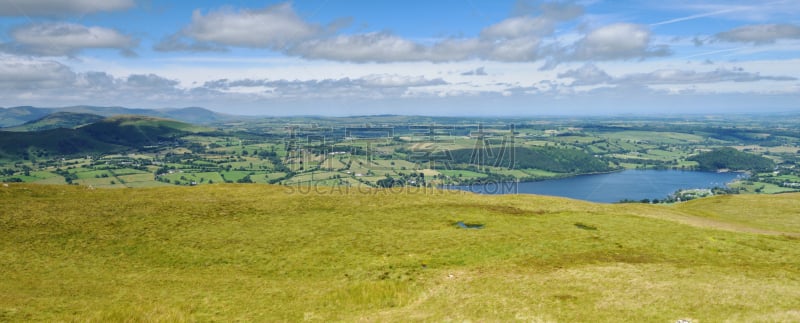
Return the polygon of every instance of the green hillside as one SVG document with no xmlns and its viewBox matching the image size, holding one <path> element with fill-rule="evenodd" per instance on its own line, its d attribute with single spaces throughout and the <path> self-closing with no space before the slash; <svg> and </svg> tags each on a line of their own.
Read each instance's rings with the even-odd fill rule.
<svg viewBox="0 0 800 323">
<path fill-rule="evenodd" d="M 687 160 L 698 162 L 698 168 L 702 170 L 713 171 L 720 169 L 762 171 L 769 171 L 773 169 L 775 165 L 773 161 L 765 157 L 739 151 L 733 148 L 726 147 L 712 150 L 708 152 L 704 152 L 692 157 L 687 158 Z"/>
<path fill-rule="evenodd" d="M 0 108 L 0 128 L 15 126 L 34 120 L 41 118 L 52 112 L 52 109 L 43 108 L 39 108 L 28 106 L 17 106 L 19 107 L 7 108 Z"/>
<path fill-rule="evenodd" d="M 453 161 L 457 163 L 471 164 L 478 163 L 475 159 L 480 158 L 480 164 L 504 166 L 513 165 L 513 168 L 523 168 L 536 169 L 559 173 L 587 173 L 606 172 L 612 170 L 607 163 L 581 150 L 564 148 L 550 147 L 515 147 L 513 155 L 509 151 L 504 151 L 500 150 L 492 155 L 478 156 L 474 149 L 459 149 L 451 151 Z"/>
<path fill-rule="evenodd" d="M 13 158 L 21 159 L 28 156 L 67 155 L 85 154 L 95 152 L 111 152 L 118 151 L 124 148 L 124 147 L 96 139 L 79 130 L 60 128 L 34 132 L 8 132 L 0 131 L 0 157 Z"/>
<path fill-rule="evenodd" d="M 800 195 L 754 196 L 723 196 L 672 206 L 616 204 L 608 205 L 537 196 L 481 196 L 460 192 L 411 192 L 324 188 L 314 190 L 262 185 L 217 185 L 144 189 L 90 190 L 83 186 L 12 185 L 0 188 L 0 234 L 0 321 L 473 321 L 646 322 L 789 321 L 800 321 L 800 229 L 797 225 Z M 774 205 L 768 213 L 754 212 L 744 221 L 740 210 L 758 210 L 758 205 Z M 483 226 L 479 229 L 463 229 L 457 223 Z"/>
<path fill-rule="evenodd" d="M 60 128 L 34 132 L 0 132 L 0 155 L 12 158 L 20 158 L 29 154 L 58 155 L 70 155 L 94 153 L 109 153 L 122 150 L 157 144 L 161 141 L 170 141 L 183 135 L 208 129 L 176 121 L 152 117 L 127 115 L 107 118 L 97 122 L 74 129 Z"/>
<path fill-rule="evenodd" d="M 56 112 L 35 120 L 27 122 L 21 125 L 2 129 L 5 131 L 38 131 L 61 128 L 73 128 L 102 120 L 105 117 L 93 114 L 65 112 Z"/>
<path fill-rule="evenodd" d="M 152 117 L 132 115 L 122 115 L 108 118 L 98 122 L 79 128 L 78 130 L 96 139 L 106 142 L 128 146 L 150 145 L 156 144 L 160 141 L 171 140 L 191 132 L 202 131 L 204 128 L 181 122 L 172 120 Z"/>
</svg>

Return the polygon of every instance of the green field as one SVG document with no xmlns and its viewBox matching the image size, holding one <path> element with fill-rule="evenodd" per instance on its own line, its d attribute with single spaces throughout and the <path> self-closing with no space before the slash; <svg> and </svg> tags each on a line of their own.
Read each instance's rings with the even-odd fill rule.
<svg viewBox="0 0 800 323">
<path fill-rule="evenodd" d="M 460 192 L 389 190 L 324 187 L 309 193 L 290 187 L 262 185 L 216 185 L 109 190 L 72 186 L 14 184 L 0 187 L 0 235 L 0 321 L 393 321 L 674 322 L 682 318 L 697 322 L 784 322 L 800 320 L 800 194 L 719 196 L 676 205 L 598 204 L 541 196 L 481 196 Z M 483 229 L 461 229 L 455 223 L 482 224 Z"/>
</svg>

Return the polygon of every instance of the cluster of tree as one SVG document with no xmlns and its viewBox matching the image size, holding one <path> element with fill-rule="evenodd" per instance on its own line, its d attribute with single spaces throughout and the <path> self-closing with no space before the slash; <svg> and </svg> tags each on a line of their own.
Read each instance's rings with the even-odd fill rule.
<svg viewBox="0 0 800 323">
<path fill-rule="evenodd" d="M 517 180 L 514 176 L 502 174 L 494 173 L 489 173 L 486 177 L 467 179 L 459 179 L 459 183 L 463 185 L 470 185 L 493 184 L 502 183 L 513 182 Z"/>
<path fill-rule="evenodd" d="M 402 179 L 395 179 L 389 176 L 386 177 L 386 178 L 378 180 L 376 183 L 377 186 L 383 188 L 389 188 L 397 186 L 399 187 L 401 186 L 405 186 L 406 182 Z"/>
<path fill-rule="evenodd" d="M 511 155 L 510 149 L 504 150 L 497 149 L 491 156 L 479 150 L 465 149 L 451 151 L 452 160 L 456 163 L 473 164 L 477 161 L 492 166 L 537 169 L 560 173 L 593 173 L 609 171 L 613 169 L 604 161 L 589 154 L 582 150 L 556 147 L 516 147 Z M 479 156 L 476 154 L 484 154 Z"/>
<path fill-rule="evenodd" d="M 78 177 L 76 173 L 70 173 L 69 171 L 60 169 L 56 169 L 55 173 L 64 177 L 67 184 L 72 184 L 73 181 L 78 179 Z"/>
<path fill-rule="evenodd" d="M 386 174 L 386 178 L 376 181 L 376 186 L 384 188 L 396 187 L 405 186 L 417 186 L 417 187 L 426 185 L 425 176 L 423 173 L 418 173 L 414 172 L 408 173 L 400 172 L 397 174 L 400 178 L 394 178 L 388 174 Z"/>
<path fill-rule="evenodd" d="M 251 178 L 249 174 L 238 180 L 237 179 L 236 183 L 254 183 Z"/>
<path fill-rule="evenodd" d="M 715 171 L 720 169 L 741 170 L 747 170 L 757 172 L 768 171 L 773 169 L 775 165 L 771 159 L 744 152 L 739 151 L 733 148 L 726 147 L 713 150 L 709 152 L 704 152 L 688 158 L 687 160 L 696 161 L 700 170 Z"/>
<path fill-rule="evenodd" d="M 679 190 L 663 199 L 650 199 L 646 198 L 641 200 L 622 199 L 617 203 L 643 203 L 648 204 L 671 203 L 686 201 L 707 196 L 731 194 L 740 194 L 742 190 L 741 188 L 715 187 L 710 190 L 709 195 L 700 194 L 700 195 L 692 193 L 692 190 L 685 191 Z"/>
<path fill-rule="evenodd" d="M 268 180 L 268 183 L 273 184 L 278 184 L 285 180 L 292 178 L 295 174 L 295 173 L 291 171 L 287 169 L 287 170 L 284 176 Z"/>
</svg>

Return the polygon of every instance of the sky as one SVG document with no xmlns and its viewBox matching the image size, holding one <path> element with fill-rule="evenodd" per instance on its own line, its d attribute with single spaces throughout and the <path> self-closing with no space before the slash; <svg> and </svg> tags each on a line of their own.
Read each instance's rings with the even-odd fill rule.
<svg viewBox="0 0 800 323">
<path fill-rule="evenodd" d="M 752 1 L 682 0 L 658 1 L 593 0 L 577 1 L 486 1 L 478 0 L 396 1 L 328 0 L 265 1 L 51 0 L 0 0 L 0 107 L 27 106 L 52 107 L 83 105 L 157 108 L 204 107 L 221 113 L 270 116 L 309 115 L 341 116 L 387 114 L 453 116 L 527 116 L 548 115 L 695 114 L 800 112 L 800 0 Z"/>
</svg>

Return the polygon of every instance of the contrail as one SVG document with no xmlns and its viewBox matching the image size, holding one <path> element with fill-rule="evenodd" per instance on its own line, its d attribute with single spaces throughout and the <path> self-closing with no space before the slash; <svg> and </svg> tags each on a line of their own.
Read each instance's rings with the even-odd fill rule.
<svg viewBox="0 0 800 323">
<path fill-rule="evenodd" d="M 731 12 L 746 10 L 746 7 L 735 7 L 737 8 L 732 8 L 720 10 L 712 12 L 705 13 L 693 15 L 672 19 L 651 24 L 649 25 L 652 27 L 669 24 L 701 18 L 718 15 Z"/>
<path fill-rule="evenodd" d="M 683 57 L 680 59 L 685 59 L 715 54 L 719 53 L 730 52 L 740 50 L 745 48 L 747 47 L 735 47 L 737 48 L 733 48 L 718 50 L 710 51 L 691 55 Z"/>
<path fill-rule="evenodd" d="M 738 6 L 725 9 L 683 17 L 677 18 L 654 23 L 649 25 L 652 27 L 669 24 L 691 20 L 712 16 L 733 12 L 742 11 L 748 11 L 752 10 L 757 7 L 751 6 Z M 761 4 L 759 4 L 759 8 L 768 7 L 772 7 L 772 6 L 785 4 L 789 1 L 783 0 L 779 0 Z"/>
</svg>

